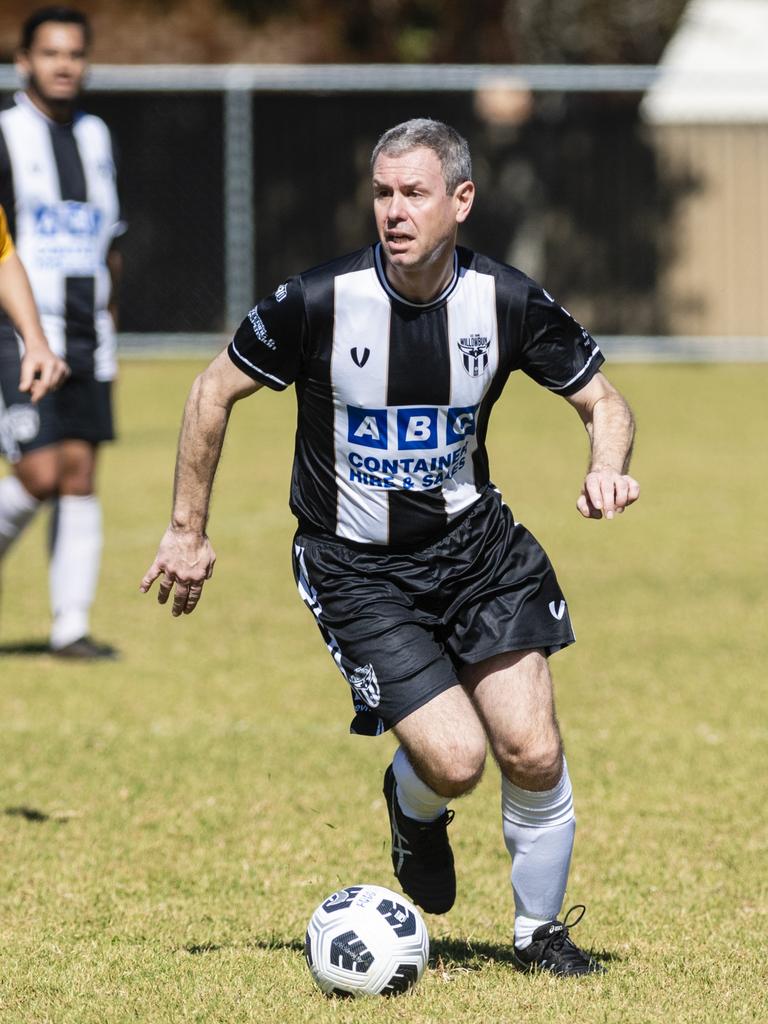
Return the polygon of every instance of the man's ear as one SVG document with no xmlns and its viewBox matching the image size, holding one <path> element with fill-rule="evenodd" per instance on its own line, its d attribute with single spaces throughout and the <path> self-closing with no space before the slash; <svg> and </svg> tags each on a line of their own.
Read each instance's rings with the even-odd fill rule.
<svg viewBox="0 0 768 1024">
<path fill-rule="evenodd" d="M 473 182 L 469 180 L 460 184 L 457 188 L 454 194 L 456 201 L 456 219 L 457 223 L 462 223 L 467 219 L 472 207 L 475 195 L 475 186 Z"/>
</svg>

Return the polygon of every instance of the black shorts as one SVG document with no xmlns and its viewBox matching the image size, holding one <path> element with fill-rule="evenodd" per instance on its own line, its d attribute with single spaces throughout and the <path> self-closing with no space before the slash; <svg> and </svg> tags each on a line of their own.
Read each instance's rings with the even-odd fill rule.
<svg viewBox="0 0 768 1024">
<path fill-rule="evenodd" d="M 508 651 L 540 649 L 548 655 L 575 642 L 568 611 L 549 558 L 531 533 L 515 520 L 496 490 L 489 488 L 457 526 L 432 545 L 409 553 L 377 552 L 330 537 L 299 530 L 294 540 L 294 571 L 300 595 L 312 612 L 338 668 L 351 687 L 355 714 L 350 731 L 374 736 L 386 730 L 444 690 L 456 684 L 460 668 Z"/>
<path fill-rule="evenodd" d="M 46 396 L 34 406 L 28 395 L 18 391 L 20 361 L 6 349 L 0 355 L 0 451 L 11 461 L 17 461 L 22 454 L 65 440 L 82 440 L 95 444 L 115 439 L 110 382 L 97 381 L 90 375 L 73 375 L 56 391 Z"/>
</svg>

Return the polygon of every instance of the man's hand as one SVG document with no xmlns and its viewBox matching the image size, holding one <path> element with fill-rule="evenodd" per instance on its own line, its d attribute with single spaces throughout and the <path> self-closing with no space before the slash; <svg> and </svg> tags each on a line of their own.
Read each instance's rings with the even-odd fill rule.
<svg viewBox="0 0 768 1024">
<path fill-rule="evenodd" d="M 193 531 L 185 531 L 169 526 L 162 539 L 155 559 L 140 584 L 140 591 L 147 593 L 156 579 L 162 576 L 158 592 L 158 603 L 165 604 L 175 585 L 172 612 L 174 617 L 193 612 L 201 596 L 203 585 L 212 575 L 216 556 L 206 535 Z"/>
<path fill-rule="evenodd" d="M 587 475 L 577 502 L 577 507 L 582 516 L 591 519 L 612 518 L 638 499 L 640 492 L 639 484 L 634 478 L 610 468 L 593 467 Z"/>
<path fill-rule="evenodd" d="M 39 346 L 26 346 L 22 360 L 19 387 L 19 391 L 29 393 L 34 404 L 46 395 L 61 386 L 70 374 L 70 370 L 66 362 L 57 356 L 45 345 Z"/>
</svg>

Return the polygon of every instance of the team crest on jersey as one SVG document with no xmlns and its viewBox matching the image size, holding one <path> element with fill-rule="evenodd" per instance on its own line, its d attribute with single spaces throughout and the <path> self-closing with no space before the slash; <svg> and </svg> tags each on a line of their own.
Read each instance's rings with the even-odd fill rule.
<svg viewBox="0 0 768 1024">
<path fill-rule="evenodd" d="M 358 667 L 347 677 L 350 686 L 357 697 L 370 708 L 375 708 L 379 706 L 381 697 L 380 688 L 375 672 L 371 663 L 364 666 Z"/>
<path fill-rule="evenodd" d="M 491 340 L 478 334 L 473 334 L 468 337 L 459 339 L 458 346 L 463 356 L 463 364 L 466 371 L 471 377 L 479 377 L 488 365 L 488 351 Z"/>
</svg>

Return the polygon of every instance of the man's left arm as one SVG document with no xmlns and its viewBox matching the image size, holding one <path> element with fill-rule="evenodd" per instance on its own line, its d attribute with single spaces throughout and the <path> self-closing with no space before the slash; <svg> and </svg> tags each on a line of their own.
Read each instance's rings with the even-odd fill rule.
<svg viewBox="0 0 768 1024">
<path fill-rule="evenodd" d="M 584 424 L 590 439 L 591 450 L 589 467 L 577 503 L 578 510 L 585 518 L 598 519 L 602 518 L 611 519 L 639 498 L 640 489 L 638 482 L 628 474 L 635 433 L 635 422 L 629 406 L 623 397 L 601 372 L 597 372 L 584 388 L 567 397 L 567 401 L 576 409 Z"/>
</svg>

